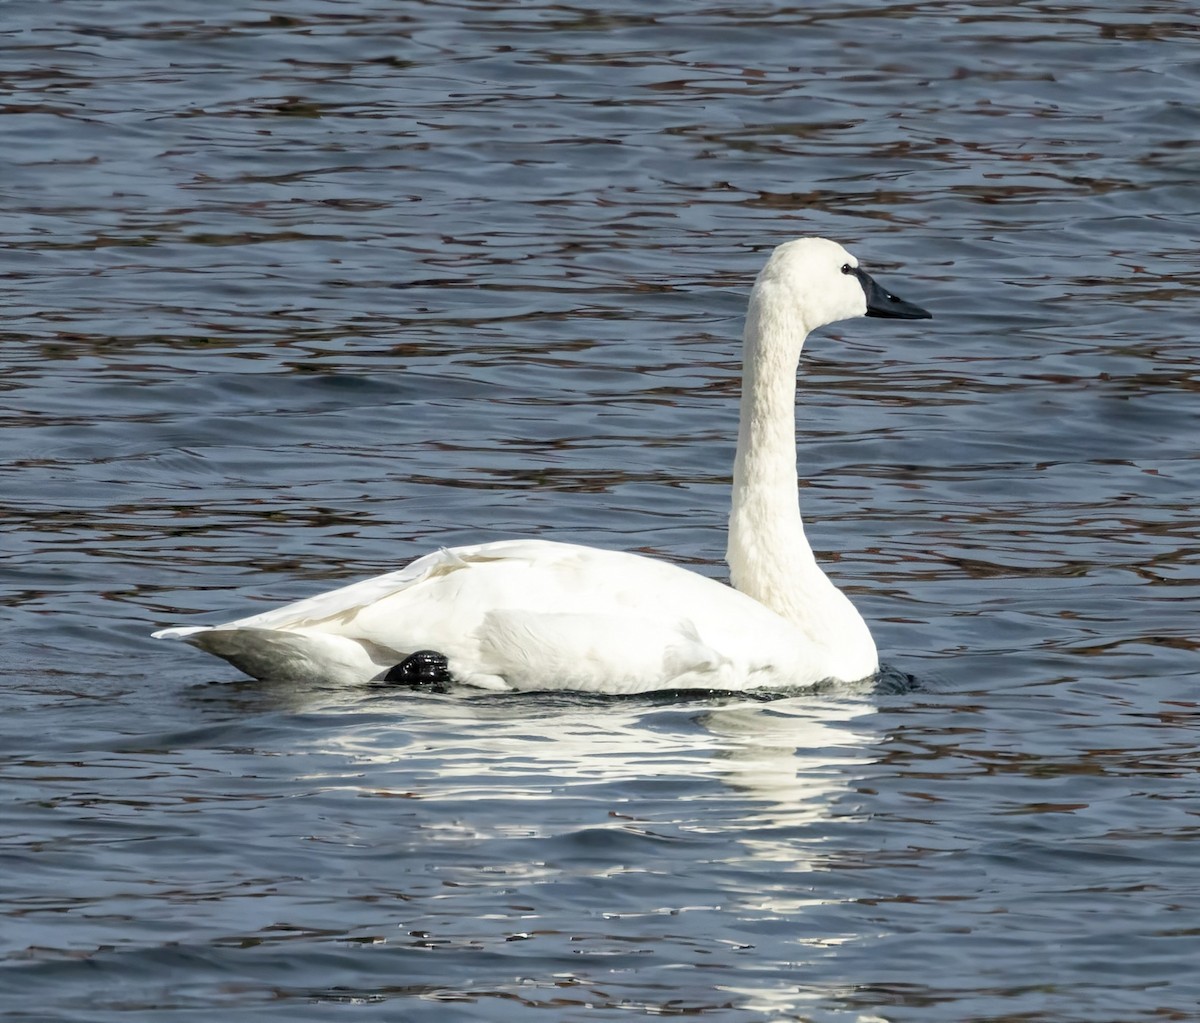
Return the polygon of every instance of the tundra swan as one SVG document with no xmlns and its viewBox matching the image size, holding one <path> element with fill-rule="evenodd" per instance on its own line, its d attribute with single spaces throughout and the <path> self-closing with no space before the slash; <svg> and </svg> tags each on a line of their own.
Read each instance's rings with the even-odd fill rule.
<svg viewBox="0 0 1200 1023">
<path fill-rule="evenodd" d="M 822 238 L 802 238 L 778 245 L 753 284 L 744 331 L 743 382 L 727 550 L 732 586 L 650 557 L 559 542 L 517 539 L 444 549 L 419 558 L 402 569 L 222 625 L 168 627 L 153 636 L 183 640 L 260 679 L 343 682 L 389 679 L 413 684 L 455 682 L 493 690 L 569 690 L 615 694 L 681 689 L 739 690 L 809 685 L 826 679 L 857 681 L 879 670 L 875 644 L 861 615 L 819 567 L 805 535 L 798 504 L 794 407 L 797 365 L 808 332 L 832 322 L 862 315 L 915 320 L 932 315 L 881 288 L 841 245 Z"/>
</svg>

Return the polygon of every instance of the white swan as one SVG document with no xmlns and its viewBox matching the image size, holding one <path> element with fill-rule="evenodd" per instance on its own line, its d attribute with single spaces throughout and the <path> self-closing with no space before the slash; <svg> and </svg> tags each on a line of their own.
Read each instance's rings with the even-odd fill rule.
<svg viewBox="0 0 1200 1023">
<path fill-rule="evenodd" d="M 615 693 L 694 688 L 729 690 L 808 685 L 826 679 L 854 681 L 878 671 L 875 643 L 861 615 L 819 568 L 804 533 L 798 505 L 794 409 L 796 372 L 803 343 L 811 329 L 861 315 L 913 319 L 931 315 L 882 289 L 844 248 L 829 240 L 805 237 L 776 247 L 753 287 L 745 328 L 743 388 L 727 553 L 734 588 L 668 563 L 627 553 L 540 540 L 512 540 L 442 550 L 420 558 L 402 569 L 224 625 L 161 629 L 154 637 L 178 639 L 223 658 L 256 679 L 353 682 L 387 678 L 415 683 L 447 680 L 497 690 L 568 690 Z"/>
</svg>

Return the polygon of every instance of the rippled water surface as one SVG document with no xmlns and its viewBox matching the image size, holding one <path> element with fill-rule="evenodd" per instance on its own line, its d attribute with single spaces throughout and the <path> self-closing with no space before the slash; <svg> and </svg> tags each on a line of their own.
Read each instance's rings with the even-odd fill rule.
<svg viewBox="0 0 1200 1023">
<path fill-rule="evenodd" d="M 1200 16 L 1184 2 L 693 4 L 262 2 L 256 5 L 11 0 L 0 18 L 3 404 L 0 498 L 5 616 L 0 651 L 0 1019 L 17 1021 L 615 1019 L 678 1015 L 730 1022 L 1200 1020 L 1200 785 L 1197 780 L 1197 477 Z M 147 639 L 161 624 L 217 621 L 394 567 L 434 546 L 529 534 L 651 552 L 720 576 L 737 399 L 741 316 L 750 281 L 773 244 L 811 232 L 842 239 L 892 288 L 936 312 L 928 323 L 858 321 L 822 331 L 806 347 L 798 414 L 804 508 L 815 547 L 871 623 L 886 663 L 917 680 L 911 692 L 831 690 L 773 701 L 431 696 L 248 683 L 201 653 Z"/>
</svg>

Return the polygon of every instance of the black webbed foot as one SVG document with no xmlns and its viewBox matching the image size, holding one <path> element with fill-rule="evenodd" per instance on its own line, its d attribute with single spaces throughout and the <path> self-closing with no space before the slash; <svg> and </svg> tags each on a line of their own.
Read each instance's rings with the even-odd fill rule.
<svg viewBox="0 0 1200 1023">
<path fill-rule="evenodd" d="M 383 677 L 383 681 L 435 692 L 444 692 L 453 680 L 448 668 L 448 661 L 445 655 L 433 650 L 421 650 L 411 654 L 401 662 L 393 666 Z"/>
</svg>

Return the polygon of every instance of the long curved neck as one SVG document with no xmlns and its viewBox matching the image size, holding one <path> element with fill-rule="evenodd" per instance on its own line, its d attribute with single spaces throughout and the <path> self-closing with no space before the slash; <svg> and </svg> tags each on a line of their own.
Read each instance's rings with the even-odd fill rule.
<svg viewBox="0 0 1200 1023">
<path fill-rule="evenodd" d="M 863 659 L 853 665 L 864 675 L 871 672 L 875 653 L 868 629 L 848 599 L 831 583 L 816 561 L 804 531 L 798 499 L 795 411 L 796 375 L 806 332 L 804 325 L 756 288 L 751 300 L 744 337 L 743 388 L 733 486 L 727 558 L 734 586 L 796 624 L 819 646 L 837 649 L 829 656 L 854 656 Z"/>
<path fill-rule="evenodd" d="M 797 580 L 817 576 L 824 579 L 805 536 L 798 501 L 795 420 L 796 373 L 805 333 L 803 326 L 773 315 L 756 290 L 751 299 L 744 336 L 743 387 L 734 473 L 727 558 L 734 586 L 784 616 L 795 620 Z"/>
</svg>

